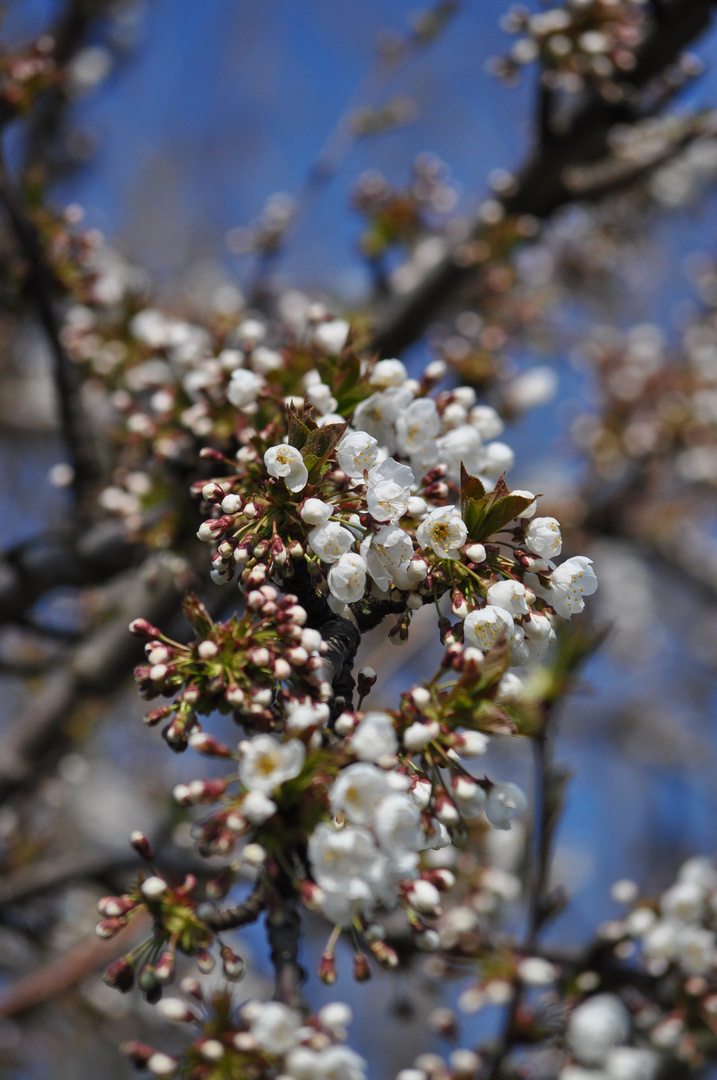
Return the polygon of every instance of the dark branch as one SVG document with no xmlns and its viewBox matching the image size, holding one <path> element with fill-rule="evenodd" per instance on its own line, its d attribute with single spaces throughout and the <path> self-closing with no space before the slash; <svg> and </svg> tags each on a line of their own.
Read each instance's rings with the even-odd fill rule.
<svg viewBox="0 0 717 1080">
<path fill-rule="evenodd" d="M 53 589 L 60 587 L 79 587 L 104 583 L 132 566 L 139 554 L 140 546 L 127 540 L 125 526 L 114 522 L 104 522 L 77 534 L 64 534 L 48 535 L 24 542 L 8 551 L 0 561 L 0 624 L 21 620 L 40 598 Z"/>
<path fill-rule="evenodd" d="M 275 889 L 268 898 L 268 908 L 266 920 L 267 935 L 271 952 L 271 959 L 275 972 L 275 998 L 288 1006 L 302 1010 L 305 1008 L 301 987 L 305 974 L 298 960 L 301 934 L 301 919 L 299 911 L 297 895 L 287 876 L 281 875 L 275 885 Z"/>
<path fill-rule="evenodd" d="M 52 358 L 54 379 L 58 396 L 62 428 L 74 473 L 73 485 L 76 499 L 79 505 L 88 484 L 96 478 L 97 470 L 81 411 L 79 373 L 68 358 L 60 337 L 60 324 L 54 308 L 53 298 L 58 291 L 58 284 L 52 271 L 46 262 L 36 229 L 25 213 L 20 200 L 14 191 L 4 166 L 0 166 L 0 199 L 20 250 L 28 268 L 28 291 L 47 339 Z"/>
<path fill-rule="evenodd" d="M 81 643 L 69 651 L 64 668 L 46 679 L 42 688 L 24 714 L 16 718 L 11 728 L 0 741 L 0 802 L 18 790 L 36 783 L 49 763 L 56 760 L 63 744 L 66 725 L 83 699 L 94 694 L 107 695 L 120 685 L 138 656 L 138 641 L 128 633 L 128 624 L 140 610 L 151 622 L 163 622 L 178 610 L 181 594 L 171 570 L 158 561 L 149 560 L 128 583 L 123 594 L 121 608 L 109 622 L 96 629 Z"/>
<path fill-rule="evenodd" d="M 264 880 L 260 877 L 248 898 L 242 903 L 219 911 L 215 910 L 207 913 L 202 912 L 202 916 L 207 925 L 213 930 L 219 932 L 235 929 L 256 921 L 266 906 L 266 890 Z"/>
<path fill-rule="evenodd" d="M 544 144 L 538 143 L 527 162 L 518 172 L 516 189 L 502 199 L 507 214 L 531 215 L 541 220 L 548 218 L 560 206 L 575 200 L 575 194 L 566 183 L 565 176 L 571 170 L 597 161 L 609 154 L 609 133 L 615 125 L 633 119 L 631 108 L 623 101 L 609 103 L 595 91 L 587 91 L 584 104 L 576 110 L 566 127 Z M 369 347 L 384 356 L 397 355 L 420 336 L 440 308 L 477 269 L 460 257 L 464 240 L 438 264 L 411 293 L 394 301 L 377 328 Z M 673 0 L 663 7 L 663 17 L 646 39 L 636 55 L 636 67 L 622 78 L 625 88 L 640 90 L 677 59 L 682 50 L 710 26 L 713 0 Z M 479 238 L 484 228 L 483 221 L 476 220 L 467 241 Z"/>
</svg>

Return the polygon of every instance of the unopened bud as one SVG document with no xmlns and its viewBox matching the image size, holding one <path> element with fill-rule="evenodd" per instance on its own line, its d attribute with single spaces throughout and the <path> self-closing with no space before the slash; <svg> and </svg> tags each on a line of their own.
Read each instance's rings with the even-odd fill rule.
<svg viewBox="0 0 717 1080">
<path fill-rule="evenodd" d="M 367 957 L 361 953 L 354 954 L 354 979 L 358 982 L 368 981 L 371 976 L 370 966 Z"/>
<path fill-rule="evenodd" d="M 332 985 L 336 982 L 337 974 L 334 955 L 333 952 L 324 952 L 319 965 L 318 975 L 321 981 L 328 985 Z"/>
<path fill-rule="evenodd" d="M 134 969 L 128 960 L 124 957 L 117 960 L 106 969 L 103 976 L 103 982 L 112 988 L 116 989 L 122 993 L 126 993 L 132 988 L 134 981 Z"/>
<path fill-rule="evenodd" d="M 246 968 L 245 961 L 228 946 L 223 945 L 220 952 L 224 974 L 229 979 L 233 981 L 238 981 L 244 976 Z"/>
<path fill-rule="evenodd" d="M 371 941 L 369 946 L 372 953 L 377 962 L 383 967 L 387 969 L 394 969 L 398 967 L 399 961 L 397 952 L 391 947 L 381 940 Z"/>
<path fill-rule="evenodd" d="M 189 737 L 188 741 L 190 748 L 197 752 L 207 756 L 212 756 L 225 758 L 232 756 L 232 752 L 229 747 L 219 742 L 212 736 L 202 731 L 193 731 Z"/>
<path fill-rule="evenodd" d="M 146 879 L 140 886 L 140 890 L 145 899 L 150 900 L 156 899 L 165 893 L 168 888 L 167 882 L 158 876 L 154 875 Z"/>
<path fill-rule="evenodd" d="M 144 638 L 157 638 L 162 636 L 162 632 L 150 623 L 145 618 L 138 618 L 129 623 L 129 629 L 130 633 L 137 637 Z"/>
</svg>

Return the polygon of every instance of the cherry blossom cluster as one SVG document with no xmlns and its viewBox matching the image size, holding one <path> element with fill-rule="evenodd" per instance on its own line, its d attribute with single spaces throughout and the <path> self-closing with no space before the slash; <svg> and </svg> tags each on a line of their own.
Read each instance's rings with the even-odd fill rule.
<svg viewBox="0 0 717 1080">
<path fill-rule="evenodd" d="M 538 60 L 542 68 L 542 81 L 545 87 L 577 94 L 588 82 L 610 101 L 619 100 L 621 92 L 616 79 L 635 68 L 635 51 L 643 41 L 650 24 L 648 5 L 642 0 L 567 0 L 564 6 L 554 6 L 533 14 L 523 5 L 515 5 L 501 21 L 502 28 L 510 33 L 521 35 L 508 56 L 491 61 L 491 70 L 505 83 L 516 84 L 521 67 Z"/>
<path fill-rule="evenodd" d="M 179 1057 L 164 1053 L 144 1043 L 128 1042 L 122 1048 L 129 1062 L 157 1077 L 183 1076 L 189 1080 L 219 1080 L 223 1077 L 250 1077 L 254 1080 L 268 1080 L 280 1076 L 293 1080 L 366 1080 L 366 1062 L 344 1043 L 352 1016 L 349 1006 L 339 1002 L 324 1005 L 314 1016 L 307 1017 L 279 1002 L 247 1001 L 237 1009 L 228 993 L 218 990 L 207 999 L 198 981 L 187 977 L 181 984 L 184 998 L 164 998 L 159 1006 L 164 1018 L 175 1024 L 195 1029 L 196 1034 Z"/>
<path fill-rule="evenodd" d="M 709 858 L 693 857 L 681 866 L 675 882 L 656 899 L 640 898 L 636 884 L 630 881 L 619 881 L 613 887 L 613 897 L 626 906 L 625 916 L 602 925 L 600 934 L 607 947 L 626 964 L 637 964 L 649 975 L 655 991 L 639 1000 L 633 1009 L 635 1025 L 654 1048 L 668 1052 L 693 1067 L 698 1067 L 717 1045 L 717 871 Z"/>
<path fill-rule="evenodd" d="M 672 457 L 678 475 L 682 481 L 712 484 L 717 480 L 717 396 L 715 392 L 716 371 L 713 354 L 715 333 L 713 312 L 707 310 L 684 330 L 681 350 L 671 349 L 659 328 L 651 324 L 641 324 L 624 333 L 599 327 L 576 349 L 576 362 L 596 373 L 600 380 L 604 401 L 600 417 L 583 416 L 575 420 L 573 436 L 590 455 L 599 474 L 606 477 L 620 476 L 629 461 L 646 461 L 655 456 Z"/>
<path fill-rule="evenodd" d="M 256 587 L 269 578 L 281 583 L 294 572 L 295 560 L 303 557 L 316 587 L 324 592 L 336 613 L 369 597 L 387 598 L 405 606 L 397 628 L 397 640 L 404 639 L 412 611 L 450 592 L 453 614 L 465 620 L 462 634 L 477 649 L 488 649 L 505 633 L 511 642 L 513 664 L 544 655 L 554 635 L 552 620 L 578 613 L 598 584 L 588 558 L 578 556 L 556 566 L 563 542 L 556 519 L 536 516 L 537 503 L 532 492 L 510 491 L 501 476 L 514 460 L 510 447 L 496 439 L 503 427 L 494 409 L 476 403 L 474 390 L 465 386 L 433 397 L 427 392 L 431 382 L 412 380 L 399 360 L 382 360 L 365 370 L 361 398 L 353 408 L 338 404 L 344 379 L 360 380 L 361 372 L 349 360 L 348 374 L 338 363 L 331 383 L 321 381 L 318 373 L 307 380 L 306 395 L 319 417 L 288 407 L 283 433 L 277 418 L 268 430 L 281 441 L 256 434 L 231 474 L 202 485 L 202 494 L 216 509 L 198 530 L 198 538 L 216 543 L 212 579 L 229 582 L 237 570 L 241 587 Z"/>
</svg>

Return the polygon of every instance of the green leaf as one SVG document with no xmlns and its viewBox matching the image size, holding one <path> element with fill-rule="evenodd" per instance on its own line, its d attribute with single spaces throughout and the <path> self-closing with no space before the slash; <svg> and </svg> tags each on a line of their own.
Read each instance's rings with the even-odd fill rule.
<svg viewBox="0 0 717 1080">
<path fill-rule="evenodd" d="M 206 608 L 193 592 L 187 592 L 184 597 L 182 605 L 184 616 L 194 631 L 198 641 L 206 640 L 211 634 L 214 624 Z"/>
<path fill-rule="evenodd" d="M 469 474 L 461 461 L 460 484 L 460 502 L 461 514 L 465 522 L 467 512 L 471 501 L 479 501 L 484 498 L 486 494 L 484 486 L 480 479 Z"/>
<path fill-rule="evenodd" d="M 502 529 L 532 503 L 534 499 L 511 493 L 501 475 L 493 491 L 486 493 L 479 479 L 469 475 L 462 467 L 461 478 L 461 506 L 463 518 L 471 541 L 483 541 Z"/>
<path fill-rule="evenodd" d="M 312 428 L 305 422 L 307 418 L 305 409 L 302 417 L 299 416 L 299 412 L 292 403 L 287 409 L 287 413 L 288 433 L 287 440 L 289 444 L 300 450 L 304 447 L 312 432 Z"/>
<path fill-rule="evenodd" d="M 301 450 L 304 462 L 309 472 L 309 480 L 315 480 L 319 478 L 328 460 L 346 431 L 348 425 L 344 423 L 338 424 L 329 424 L 310 432 Z"/>
<path fill-rule="evenodd" d="M 513 520 L 534 501 L 533 498 L 515 495 L 508 495 L 499 499 L 486 515 L 482 522 L 483 538 L 487 538 L 505 527 L 509 522 Z"/>
</svg>

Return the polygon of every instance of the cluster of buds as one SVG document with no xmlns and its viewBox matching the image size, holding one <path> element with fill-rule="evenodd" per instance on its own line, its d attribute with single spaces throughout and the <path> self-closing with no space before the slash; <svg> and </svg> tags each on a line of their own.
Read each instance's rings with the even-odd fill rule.
<svg viewBox="0 0 717 1080">
<path fill-rule="evenodd" d="M 513 6 L 500 23 L 508 33 L 521 35 L 508 56 L 491 61 L 491 71 L 505 83 L 514 85 L 523 66 L 538 60 L 542 67 L 542 80 L 545 87 L 577 94 L 587 83 L 596 87 L 608 101 L 620 100 L 619 78 L 635 68 L 635 53 L 650 28 L 649 7 L 641 0 L 569 0 L 564 6 L 555 6 L 534 15 L 521 5 Z"/>
<path fill-rule="evenodd" d="M 412 247 L 421 236 L 433 231 L 443 223 L 456 206 L 458 195 L 456 187 L 450 182 L 448 167 L 433 154 L 423 153 L 414 160 L 411 181 L 406 188 L 396 188 L 380 173 L 373 171 L 361 174 L 352 193 L 352 205 L 367 220 L 367 227 L 359 241 L 362 253 L 371 259 L 380 259 L 392 246 Z"/>
<path fill-rule="evenodd" d="M 244 963 L 227 945 L 222 944 L 200 916 L 199 903 L 191 896 L 198 884 L 194 875 L 188 875 L 181 885 L 173 886 L 158 873 L 153 863 L 153 853 L 147 837 L 136 831 L 130 838 L 133 847 L 149 865 L 151 874 L 141 873 L 132 889 L 126 894 L 101 898 L 98 905 L 101 921 L 97 924 L 96 933 L 102 939 L 111 939 L 143 911 L 152 919 L 152 935 L 106 969 L 104 980 L 108 985 L 125 993 L 136 983 L 150 1003 L 161 999 L 164 987 L 174 979 L 177 952 L 196 958 L 198 969 L 207 974 L 216 964 L 210 949 L 215 942 L 219 944 L 224 976 L 229 979 L 240 979 L 244 971 Z"/>
<path fill-rule="evenodd" d="M 136 668 L 135 675 L 140 693 L 146 700 L 162 695 L 175 697 L 173 704 L 154 708 L 145 717 L 150 726 L 168 720 L 162 734 L 174 750 L 185 750 L 191 733 L 201 731 L 198 714 L 207 715 L 216 709 L 233 715 L 238 722 L 264 730 L 275 726 L 277 695 L 290 690 L 321 702 L 330 698 L 331 688 L 321 677 L 323 644 L 320 633 L 305 626 L 307 615 L 292 594 L 280 597 L 275 587 L 266 585 L 247 594 L 244 614 L 225 622 L 214 622 L 195 596 L 188 595 L 183 609 L 198 639 L 190 645 L 179 644 L 142 619 L 135 619 L 130 628 L 134 635 L 146 640 L 147 663 Z"/>
</svg>

